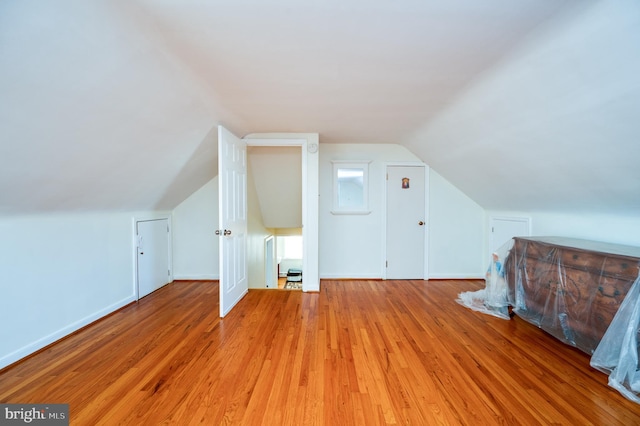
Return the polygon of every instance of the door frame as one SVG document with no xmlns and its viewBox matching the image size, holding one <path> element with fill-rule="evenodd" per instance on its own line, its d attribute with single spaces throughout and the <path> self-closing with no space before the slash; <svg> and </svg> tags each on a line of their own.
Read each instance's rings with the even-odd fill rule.
<svg viewBox="0 0 640 426">
<path fill-rule="evenodd" d="M 496 225 L 496 222 L 517 222 L 522 224 L 526 227 L 527 231 L 527 235 L 525 236 L 530 236 L 532 232 L 532 222 L 531 217 L 527 216 L 520 216 L 490 215 L 488 223 L 488 245 L 487 254 L 484 258 L 489 259 L 494 248 L 494 234 L 493 229 Z"/>
<path fill-rule="evenodd" d="M 276 259 L 276 241 L 274 235 L 269 235 L 264 239 L 265 261 L 265 283 L 267 288 L 278 288 L 278 281 Z M 269 283 L 275 285 L 275 287 L 269 287 Z"/>
<path fill-rule="evenodd" d="M 401 167 L 405 166 L 414 167 L 424 167 L 424 180 L 425 195 L 424 200 L 425 204 L 424 209 L 425 214 L 424 217 L 425 224 L 424 243 L 424 253 L 423 280 L 429 280 L 428 266 L 429 262 L 429 228 L 430 224 L 429 211 L 429 166 L 422 162 L 418 161 L 412 161 L 410 162 L 384 162 L 384 172 L 381 183 L 383 198 L 383 204 L 381 226 L 382 230 L 382 251 L 381 266 L 382 272 L 381 276 L 383 280 L 387 280 L 387 270 L 386 266 L 387 252 L 387 177 L 389 167 Z"/>
<path fill-rule="evenodd" d="M 311 185 L 318 185 L 318 176 L 311 176 L 312 171 L 317 171 L 318 144 L 314 142 L 309 143 L 306 138 L 297 136 L 292 138 L 280 137 L 272 139 L 266 138 L 262 135 L 252 136 L 242 138 L 250 146 L 270 147 L 287 146 L 299 146 L 301 150 L 302 174 L 302 211 L 303 263 L 304 278 L 302 285 L 302 292 L 320 291 L 318 271 L 318 231 L 319 213 L 317 209 L 317 192 L 315 196 L 315 208 L 310 198 L 315 195 L 311 193 Z M 311 156 L 315 156 L 315 163 L 311 163 Z"/>
<path fill-rule="evenodd" d="M 132 217 L 132 238 L 133 260 L 134 269 L 133 272 L 133 294 L 136 301 L 140 300 L 139 293 L 138 254 L 138 249 L 137 224 L 140 222 L 160 220 L 166 220 L 169 228 L 168 235 L 168 251 L 169 283 L 173 282 L 174 278 L 172 244 L 172 230 L 171 213 L 158 213 L 156 216 L 154 214 L 136 217 Z"/>
</svg>

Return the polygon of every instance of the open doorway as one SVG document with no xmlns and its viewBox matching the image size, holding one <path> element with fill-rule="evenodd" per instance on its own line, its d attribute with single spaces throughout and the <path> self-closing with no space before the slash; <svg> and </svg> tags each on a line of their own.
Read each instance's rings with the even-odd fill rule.
<svg viewBox="0 0 640 426">
<path fill-rule="evenodd" d="M 248 237 L 247 241 L 249 284 L 249 288 L 273 288 L 302 290 L 304 261 L 303 250 L 303 214 L 303 151 L 301 146 L 256 146 L 248 145 L 247 150 L 247 212 Z"/>
<path fill-rule="evenodd" d="M 303 240 L 301 235 L 290 235 L 284 236 L 280 235 L 276 237 L 278 274 L 278 288 L 292 290 L 302 290 L 303 278 Z"/>
</svg>

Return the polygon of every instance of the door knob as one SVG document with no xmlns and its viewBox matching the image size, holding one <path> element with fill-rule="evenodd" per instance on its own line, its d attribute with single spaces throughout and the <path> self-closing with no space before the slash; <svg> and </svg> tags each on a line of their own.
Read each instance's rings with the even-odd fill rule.
<svg viewBox="0 0 640 426">
<path fill-rule="evenodd" d="M 218 237 L 221 233 L 221 231 L 217 229 L 216 231 L 215 229 L 215 235 L 218 235 Z"/>
<path fill-rule="evenodd" d="M 224 230 L 224 236 L 231 235 L 231 230 Z"/>
<path fill-rule="evenodd" d="M 424 225 L 424 222 L 423 221 L 419 221 L 418 223 L 420 226 Z"/>
</svg>

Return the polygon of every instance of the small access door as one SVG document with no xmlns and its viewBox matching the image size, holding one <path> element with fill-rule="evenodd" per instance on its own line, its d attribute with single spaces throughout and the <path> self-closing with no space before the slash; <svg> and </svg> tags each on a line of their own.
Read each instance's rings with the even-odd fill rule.
<svg viewBox="0 0 640 426">
<path fill-rule="evenodd" d="M 223 127 L 219 125 L 218 131 L 219 191 L 219 228 L 216 232 L 219 236 L 220 294 L 220 316 L 224 317 L 240 300 L 248 291 L 248 271 L 246 247 L 247 233 L 247 155 L 246 142 L 237 137 Z"/>
<path fill-rule="evenodd" d="M 425 166 L 387 166 L 386 199 L 387 208 L 386 241 L 386 279 L 425 279 L 425 267 L 426 259 L 425 241 L 426 237 Z"/>
<path fill-rule="evenodd" d="M 168 219 L 158 219 L 156 220 L 144 220 L 136 221 L 137 249 L 137 266 L 138 298 L 141 298 L 165 285 L 171 281 L 171 276 L 169 262 L 169 223 Z"/>
<path fill-rule="evenodd" d="M 490 220 L 490 252 L 493 253 L 515 236 L 530 236 L 530 220 L 526 217 L 492 217 Z"/>
</svg>

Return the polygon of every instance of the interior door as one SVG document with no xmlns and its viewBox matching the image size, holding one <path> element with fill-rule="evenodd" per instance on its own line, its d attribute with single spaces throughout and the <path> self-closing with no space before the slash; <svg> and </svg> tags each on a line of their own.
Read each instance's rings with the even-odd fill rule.
<svg viewBox="0 0 640 426">
<path fill-rule="evenodd" d="M 137 259 L 138 298 L 141 298 L 160 288 L 170 281 L 169 253 L 169 230 L 168 219 L 160 219 L 156 220 L 136 221 L 137 246 L 138 244 Z"/>
<path fill-rule="evenodd" d="M 240 300 L 248 291 L 248 272 L 246 246 L 247 234 L 247 155 L 246 142 L 237 137 L 220 125 L 218 129 L 219 191 L 219 231 L 220 299 L 220 316 L 224 317 Z"/>
<path fill-rule="evenodd" d="M 386 193 L 387 197 L 386 252 L 386 279 L 423 279 L 425 272 L 425 230 L 426 226 L 425 197 L 425 166 L 387 166 L 387 172 Z"/>
<path fill-rule="evenodd" d="M 495 252 L 503 246 L 507 242 L 515 236 L 529 236 L 530 232 L 530 228 L 529 219 L 521 217 L 505 218 L 496 218 L 498 217 L 490 219 L 491 237 L 491 244 L 490 249 L 491 253 Z"/>
</svg>

